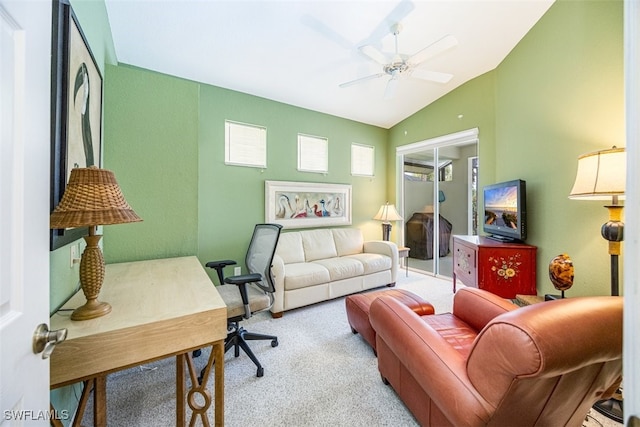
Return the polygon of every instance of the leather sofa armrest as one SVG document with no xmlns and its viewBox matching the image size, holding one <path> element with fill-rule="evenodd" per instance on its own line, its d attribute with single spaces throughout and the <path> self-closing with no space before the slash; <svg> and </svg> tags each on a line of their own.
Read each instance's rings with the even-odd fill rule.
<svg viewBox="0 0 640 427">
<path fill-rule="evenodd" d="M 475 288 L 466 287 L 458 290 L 454 296 L 453 311 L 453 315 L 466 323 L 478 332 L 484 328 L 488 323 L 496 317 L 502 314 L 520 308 L 517 305 L 503 298 L 484 290 Z"/>
<path fill-rule="evenodd" d="M 402 364 L 410 370 L 415 380 L 449 420 L 455 425 L 479 426 L 488 423 L 490 406 L 486 400 L 477 392 L 467 376 L 466 358 L 446 341 L 442 336 L 405 305 L 391 297 L 381 296 L 374 301 L 370 308 L 370 321 L 377 334 L 376 339 L 384 341 Z"/>
</svg>

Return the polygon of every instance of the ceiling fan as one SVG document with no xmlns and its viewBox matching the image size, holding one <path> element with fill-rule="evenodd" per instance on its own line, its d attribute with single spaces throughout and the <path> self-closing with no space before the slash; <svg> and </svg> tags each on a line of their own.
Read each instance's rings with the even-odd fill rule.
<svg viewBox="0 0 640 427">
<path fill-rule="evenodd" d="M 418 68 L 422 63 L 435 56 L 456 46 L 458 42 L 454 36 L 450 35 L 445 36 L 411 56 L 403 55 L 398 52 L 398 36 L 402 28 L 399 23 L 392 26 L 391 30 L 395 40 L 395 53 L 392 58 L 389 58 L 375 47 L 371 45 L 365 45 L 358 48 L 365 55 L 382 66 L 382 72 L 360 78 L 340 84 L 339 87 L 344 88 L 370 80 L 388 75 L 390 78 L 387 83 L 384 95 L 384 99 L 390 99 L 394 96 L 397 86 L 399 78 L 403 76 L 408 76 L 412 77 L 444 84 L 450 81 L 453 75 L 448 73 L 438 72 Z"/>
</svg>

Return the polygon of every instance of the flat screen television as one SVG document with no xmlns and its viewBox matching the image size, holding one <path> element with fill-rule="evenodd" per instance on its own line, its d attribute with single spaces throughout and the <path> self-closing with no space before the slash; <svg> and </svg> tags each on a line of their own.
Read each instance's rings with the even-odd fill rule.
<svg viewBox="0 0 640 427">
<path fill-rule="evenodd" d="M 520 179 L 485 186 L 483 190 L 484 200 L 484 213 L 483 230 L 490 238 L 501 241 L 525 241 L 527 234 L 526 207 L 526 182 Z"/>
</svg>

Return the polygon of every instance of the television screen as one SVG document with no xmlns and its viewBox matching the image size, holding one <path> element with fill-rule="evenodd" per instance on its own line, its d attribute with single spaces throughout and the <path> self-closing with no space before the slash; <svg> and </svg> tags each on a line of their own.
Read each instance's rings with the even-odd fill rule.
<svg viewBox="0 0 640 427">
<path fill-rule="evenodd" d="M 483 230 L 492 237 L 498 240 L 524 240 L 526 237 L 526 225 L 525 221 L 526 217 L 526 185 L 524 180 L 514 180 L 484 187 L 484 217 Z"/>
</svg>

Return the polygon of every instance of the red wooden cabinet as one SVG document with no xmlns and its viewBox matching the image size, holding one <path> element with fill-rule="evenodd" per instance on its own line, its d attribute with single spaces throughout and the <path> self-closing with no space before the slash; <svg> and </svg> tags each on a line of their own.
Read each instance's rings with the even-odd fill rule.
<svg viewBox="0 0 640 427">
<path fill-rule="evenodd" d="M 453 240 L 453 291 L 456 292 L 456 281 L 460 280 L 465 285 L 486 290 L 504 298 L 516 299 L 516 294 L 531 295 L 536 295 L 536 247 L 522 243 L 501 242 L 480 236 L 472 236 L 454 235 Z"/>
</svg>

